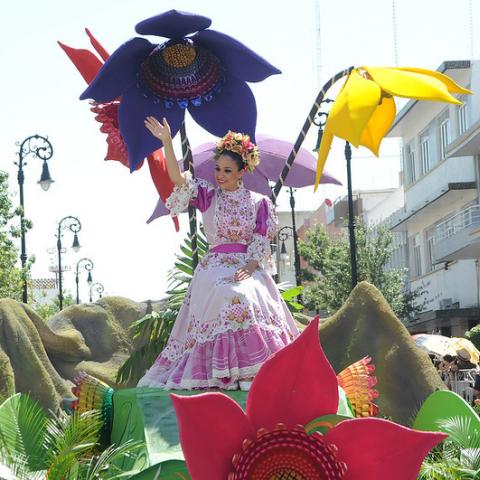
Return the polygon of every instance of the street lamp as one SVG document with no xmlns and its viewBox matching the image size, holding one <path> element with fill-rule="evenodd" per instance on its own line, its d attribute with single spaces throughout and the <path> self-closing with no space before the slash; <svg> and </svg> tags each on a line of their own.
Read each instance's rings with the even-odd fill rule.
<svg viewBox="0 0 480 480">
<path fill-rule="evenodd" d="M 348 225 L 350 252 L 351 278 L 351 285 L 352 289 L 357 285 L 358 281 L 356 249 L 356 239 L 355 230 L 356 226 L 354 214 L 353 203 L 352 177 L 351 168 L 351 163 L 352 153 L 350 143 L 347 141 L 345 145 L 344 153 L 347 169 L 347 183 L 349 218 Z M 323 129 L 326 123 L 328 116 L 328 112 L 319 111 L 317 114 L 317 121 L 312 122 L 319 127 L 316 148 L 315 146 L 314 152 L 319 150 L 323 134 Z M 328 98 L 320 102 L 320 108 L 323 103 L 331 103 L 334 101 Z"/>
<path fill-rule="evenodd" d="M 85 257 L 80 259 L 76 264 L 75 274 L 76 290 L 76 304 L 80 304 L 79 291 L 79 271 L 82 265 L 88 273 L 87 280 L 88 285 L 91 286 L 93 282 L 91 271 L 94 267 L 93 261 L 90 259 Z"/>
<path fill-rule="evenodd" d="M 76 253 L 80 248 L 78 237 L 78 233 L 81 229 L 81 224 L 78 218 L 73 216 L 66 216 L 59 221 L 57 228 L 57 232 L 56 236 L 57 240 L 58 267 L 59 293 L 59 306 L 61 311 L 63 307 L 62 271 L 61 258 L 62 247 L 61 240 L 63 234 L 63 230 L 68 229 L 74 234 L 72 248 Z"/>
<path fill-rule="evenodd" d="M 300 260 L 298 250 L 298 239 L 296 231 L 293 227 L 288 226 L 284 226 L 279 230 L 278 234 L 278 238 L 281 243 L 280 255 L 280 259 L 285 261 L 288 257 L 285 242 L 287 239 L 293 237 L 294 249 L 294 266 L 295 270 L 296 286 L 301 286 L 300 271 Z"/>
<path fill-rule="evenodd" d="M 25 159 L 29 154 L 34 158 L 38 158 L 43 161 L 42 173 L 40 179 L 37 183 L 41 186 L 44 191 L 48 190 L 53 181 L 50 176 L 47 162 L 53 155 L 53 148 L 49 140 L 45 137 L 38 135 L 34 135 L 28 137 L 20 143 L 16 142 L 19 147 L 18 156 L 18 162 L 13 162 L 18 168 L 17 178 L 19 187 L 20 202 L 21 253 L 20 257 L 23 271 L 25 271 L 27 257 L 26 250 L 26 238 L 25 219 L 24 192 L 23 187 L 25 177 L 23 167 L 27 165 Z M 26 304 L 28 300 L 27 287 L 27 279 L 24 275 L 23 286 L 22 301 Z"/>
<path fill-rule="evenodd" d="M 99 294 L 99 298 L 102 298 L 102 295 L 104 291 L 104 287 L 102 283 L 97 282 L 90 285 L 90 293 L 89 300 L 91 304 L 93 301 L 93 290 L 94 290 Z"/>
</svg>

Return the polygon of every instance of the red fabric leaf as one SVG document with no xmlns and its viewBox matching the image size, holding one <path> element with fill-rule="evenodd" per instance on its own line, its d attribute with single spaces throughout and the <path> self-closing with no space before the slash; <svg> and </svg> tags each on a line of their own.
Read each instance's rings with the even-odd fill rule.
<svg viewBox="0 0 480 480">
<path fill-rule="evenodd" d="M 170 395 L 177 415 L 180 441 L 190 475 L 193 479 L 198 480 L 226 479 L 233 468 L 232 461 L 234 454 L 241 452 L 243 440 L 247 438 L 254 439 L 255 435 L 244 412 L 237 403 L 222 393 L 207 393 L 189 396 Z"/>
<path fill-rule="evenodd" d="M 89 38 L 92 45 L 96 51 L 105 62 L 108 59 L 110 55 L 98 41 L 89 30 L 88 28 L 84 28 Z"/>
<path fill-rule="evenodd" d="M 165 159 L 162 149 L 158 149 L 148 156 L 147 159 L 152 179 L 159 195 L 164 203 L 173 191 L 174 185 L 168 175 Z M 179 224 L 178 217 L 172 217 L 177 233 L 179 230 Z"/>
<path fill-rule="evenodd" d="M 326 433 L 325 438 L 328 442 L 334 444 L 338 448 L 337 459 L 346 463 L 348 468 L 345 477 L 341 480 L 356 480 L 360 479 L 379 480 L 416 480 L 422 461 L 430 449 L 444 439 L 446 435 L 439 433 L 421 432 L 410 429 L 382 419 L 365 418 L 348 420 L 342 422 Z"/>
<path fill-rule="evenodd" d="M 63 49 L 69 58 L 76 67 L 88 85 L 97 74 L 103 64 L 94 54 L 87 50 L 83 49 L 78 49 L 70 47 L 58 41 L 59 46 Z"/>
<path fill-rule="evenodd" d="M 279 422 L 283 423 L 290 427 L 298 424 L 305 425 L 313 419 L 324 415 L 335 414 L 338 408 L 338 386 L 336 376 L 331 366 L 326 358 L 320 345 L 318 334 L 318 316 L 308 326 L 296 340 L 278 352 L 265 363 L 257 374 L 251 387 L 247 401 L 247 415 L 255 429 L 264 428 L 271 429 Z"/>
</svg>

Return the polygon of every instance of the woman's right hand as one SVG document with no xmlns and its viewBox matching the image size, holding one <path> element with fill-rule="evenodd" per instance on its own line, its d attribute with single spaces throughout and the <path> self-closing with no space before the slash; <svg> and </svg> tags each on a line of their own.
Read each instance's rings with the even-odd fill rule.
<svg viewBox="0 0 480 480">
<path fill-rule="evenodd" d="M 153 136 L 160 140 L 164 145 L 172 142 L 170 127 L 165 117 L 163 117 L 163 124 L 160 123 L 156 118 L 152 116 L 147 116 L 144 122 L 146 128 L 151 132 Z"/>
</svg>

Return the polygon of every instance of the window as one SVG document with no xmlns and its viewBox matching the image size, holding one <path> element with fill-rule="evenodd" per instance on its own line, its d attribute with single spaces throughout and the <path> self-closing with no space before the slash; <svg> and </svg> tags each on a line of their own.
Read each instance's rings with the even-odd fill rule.
<svg viewBox="0 0 480 480">
<path fill-rule="evenodd" d="M 459 136 L 463 135 L 467 130 L 468 128 L 468 105 L 466 102 L 462 104 L 464 105 L 459 106 L 457 111 L 457 115 L 458 127 Z M 460 100 L 465 101 L 465 98 Z"/>
<path fill-rule="evenodd" d="M 404 157 L 406 177 L 406 184 L 409 185 L 415 182 L 416 180 L 415 156 L 415 152 L 412 144 L 410 144 L 405 147 L 404 153 Z"/>
<path fill-rule="evenodd" d="M 411 270 L 411 274 L 412 278 L 414 278 L 422 275 L 421 259 L 420 242 L 420 234 L 417 234 L 412 237 L 411 241 L 412 247 Z"/>
<path fill-rule="evenodd" d="M 450 142 L 450 122 L 448 114 L 448 108 L 440 115 L 439 120 L 440 145 L 440 159 L 442 160 L 446 158 L 446 153 L 447 147 Z"/>
<path fill-rule="evenodd" d="M 424 175 L 429 172 L 431 163 L 430 154 L 431 156 L 430 147 L 430 140 L 428 132 L 420 135 L 421 165 L 421 174 Z"/>
<path fill-rule="evenodd" d="M 434 261 L 434 250 L 435 240 L 436 226 L 427 230 L 425 234 L 426 240 L 427 268 L 427 272 L 431 272 L 436 269 L 436 265 Z"/>
</svg>

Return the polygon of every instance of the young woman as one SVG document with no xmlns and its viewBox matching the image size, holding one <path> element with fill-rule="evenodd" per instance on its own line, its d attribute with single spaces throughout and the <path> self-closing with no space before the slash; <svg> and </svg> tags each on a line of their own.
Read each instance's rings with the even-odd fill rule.
<svg viewBox="0 0 480 480">
<path fill-rule="evenodd" d="M 241 180 L 246 171 L 251 173 L 260 160 L 258 150 L 247 135 L 230 132 L 217 144 L 215 155 L 215 177 L 218 188 L 203 180 L 192 179 L 189 173 L 181 173 L 174 153 L 169 126 L 165 118 L 162 123 L 152 117 L 145 119 L 145 125 L 164 145 L 168 175 L 176 187 L 165 204 L 173 216 L 193 205 L 202 212 L 204 229 L 209 245 L 209 250 L 197 267 L 167 344 L 153 365 L 139 382 L 139 386 L 161 387 L 167 389 L 198 389 L 215 388 L 248 390 L 252 379 L 266 359 L 292 341 L 298 333 L 293 319 L 268 271 L 270 260 L 270 243 L 276 233 L 277 219 L 273 204 L 268 198 L 245 189 Z"/>
</svg>

